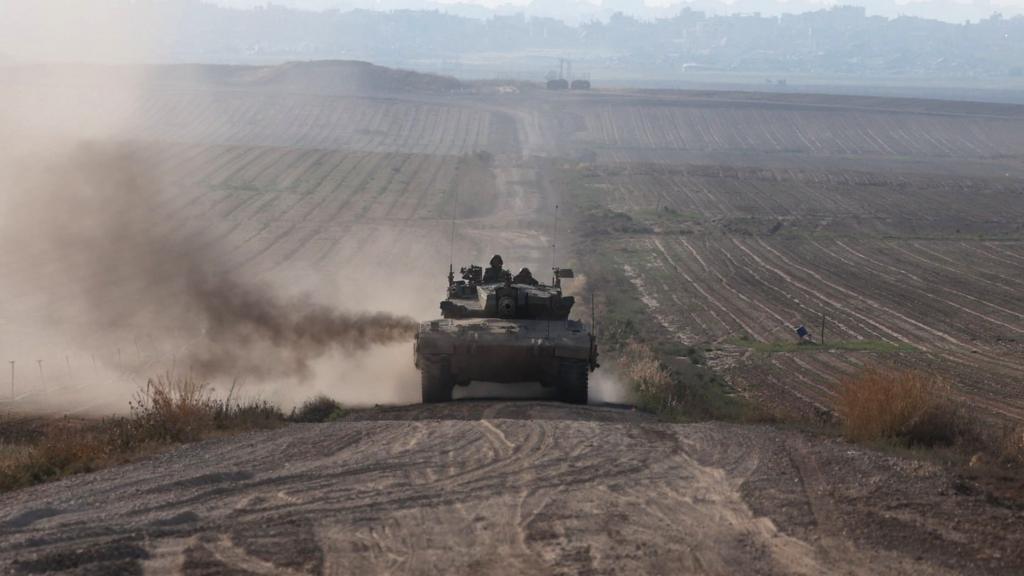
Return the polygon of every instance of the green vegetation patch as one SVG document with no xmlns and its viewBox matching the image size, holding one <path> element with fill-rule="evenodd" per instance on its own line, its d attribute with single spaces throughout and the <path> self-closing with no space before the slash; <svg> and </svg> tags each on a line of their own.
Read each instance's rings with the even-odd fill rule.
<svg viewBox="0 0 1024 576">
<path fill-rule="evenodd" d="M 698 222 L 704 218 L 698 213 L 689 211 L 679 210 L 670 206 L 662 206 L 655 209 L 638 210 L 635 216 L 645 221 L 653 222 L 659 224 L 676 224 Z"/>
<path fill-rule="evenodd" d="M 630 215 L 605 207 L 605 192 L 596 186 L 589 186 L 578 174 L 562 172 L 561 185 L 578 240 L 574 250 L 580 269 L 586 272 L 588 289 L 593 290 L 596 299 L 599 343 L 602 354 L 627 386 L 638 407 L 668 420 L 685 421 L 714 419 L 725 420 L 754 420 L 755 407 L 732 389 L 724 379 L 705 364 L 703 347 L 681 343 L 660 324 L 643 301 L 636 286 L 625 273 L 627 266 L 645 270 L 642 259 L 648 256 L 633 245 L 637 233 L 652 233 L 654 228 Z M 690 217 L 685 214 L 666 213 L 662 218 L 685 220 Z M 653 278 L 649 270 L 645 278 Z"/>
<path fill-rule="evenodd" d="M 648 234 L 655 231 L 652 226 L 629 213 L 612 209 L 608 205 L 608 190 L 600 185 L 600 181 L 587 173 L 582 173 L 577 170 L 563 168 L 559 170 L 556 176 L 556 187 L 562 190 L 572 218 L 575 222 L 577 235 L 587 238 L 599 236 L 606 237 L 610 234 Z"/>
<path fill-rule="evenodd" d="M 343 405 L 330 397 L 323 395 L 319 395 L 306 401 L 300 406 L 294 409 L 289 417 L 289 421 L 304 423 L 316 423 L 332 421 L 336 420 L 342 417 L 345 413 Z"/>
<path fill-rule="evenodd" d="M 881 353 L 912 352 L 917 351 L 912 345 L 902 342 L 891 342 L 879 340 L 847 340 L 827 341 L 824 345 L 811 342 L 786 341 L 778 342 L 769 342 L 757 341 L 744 338 L 737 338 L 727 341 L 728 344 L 748 348 L 757 352 L 769 354 L 778 353 L 787 353 L 833 351 L 861 351 Z"/>
<path fill-rule="evenodd" d="M 582 225 L 580 229 L 583 236 L 589 236 L 606 235 L 610 233 L 625 234 L 649 234 L 655 231 L 653 227 L 624 212 L 614 210 L 592 201 L 587 201 L 577 207 L 577 217 Z"/>
<path fill-rule="evenodd" d="M 745 421 L 754 419 L 754 407 L 745 399 L 737 395 L 723 378 L 707 367 L 693 363 L 693 356 L 679 357 L 667 355 L 662 351 L 639 341 L 632 341 L 616 357 L 617 371 L 629 386 L 638 407 L 672 421 L 719 420 Z"/>
</svg>

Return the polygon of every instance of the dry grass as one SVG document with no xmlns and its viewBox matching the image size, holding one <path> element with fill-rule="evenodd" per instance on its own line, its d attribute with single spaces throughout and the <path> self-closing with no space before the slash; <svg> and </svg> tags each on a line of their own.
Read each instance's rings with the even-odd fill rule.
<svg viewBox="0 0 1024 576">
<path fill-rule="evenodd" d="M 622 377 L 632 385 L 633 392 L 642 408 L 658 413 L 675 410 L 679 407 L 680 400 L 671 373 L 661 362 L 655 352 L 645 345 L 636 341 L 631 341 L 626 346 L 620 358 L 618 366 Z"/>
<path fill-rule="evenodd" d="M 181 443 L 192 442 L 222 431 L 258 429 L 282 425 L 286 419 L 279 408 L 264 401 L 256 400 L 239 401 L 233 398 L 234 386 L 226 399 L 216 399 L 209 384 L 189 376 L 174 376 L 169 374 L 148 381 L 146 387 L 139 391 L 130 405 L 130 414 L 126 417 L 113 419 L 110 423 L 113 440 L 123 451 L 153 443 Z"/>
<path fill-rule="evenodd" d="M 1024 467 L 1024 425 L 1019 425 L 1014 427 L 1009 427 L 1005 429 L 995 443 L 995 448 L 994 453 L 997 461 L 1005 465 L 1016 467 Z"/>
<path fill-rule="evenodd" d="M 763 421 L 761 415 L 755 412 L 750 404 L 735 396 L 722 378 L 706 367 L 698 364 L 703 362 L 701 356 L 695 352 L 695 348 L 686 349 L 675 346 L 667 349 L 657 349 L 639 340 L 634 339 L 627 342 L 620 353 L 614 355 L 617 373 L 629 387 L 634 400 L 639 408 L 671 420 L 682 421 L 705 420 Z"/>
<path fill-rule="evenodd" d="M 47 424 L 39 437 L 28 443 L 12 443 L 5 446 L 0 459 L 0 491 L 7 490 L 50 480 L 74 473 L 87 472 L 104 467 L 114 460 L 116 450 L 109 444 L 105 428 L 97 423 L 65 419 Z"/>
<path fill-rule="evenodd" d="M 217 404 L 208 385 L 190 376 L 178 378 L 174 378 L 169 375 L 149 380 L 144 391 L 140 391 L 131 405 L 131 414 L 125 423 L 130 424 L 133 432 L 147 440 L 170 442 L 189 442 L 201 437 L 214 429 Z"/>
<path fill-rule="evenodd" d="M 209 384 L 190 377 L 177 377 L 167 375 L 149 381 L 131 402 L 128 416 L 91 421 L 65 419 L 20 425 L 17 421 L 1 428 L 10 428 L 12 433 L 0 438 L 0 491 L 14 489 L 78 473 L 96 470 L 157 450 L 178 444 L 196 441 L 216 434 L 279 426 L 287 421 L 278 407 L 259 400 L 237 401 L 230 395 L 224 400 L 215 398 Z M 32 427 L 32 434 L 12 435 L 17 429 Z"/>
<path fill-rule="evenodd" d="M 290 421 L 304 423 L 314 423 L 331 421 L 339 418 L 344 415 L 344 408 L 340 403 L 333 399 L 324 395 L 319 395 L 306 401 L 299 407 L 293 410 L 289 417 Z"/>
<path fill-rule="evenodd" d="M 616 357 L 616 364 L 619 375 L 629 386 L 634 400 L 641 409 L 658 414 L 668 420 L 685 421 L 716 419 L 720 420 L 749 421 L 752 416 L 751 407 L 746 402 L 732 394 L 723 380 L 704 366 L 695 364 L 696 353 L 681 357 L 678 350 L 660 351 L 636 340 L 627 343 Z"/>
<path fill-rule="evenodd" d="M 930 446 L 954 444 L 964 433 L 964 421 L 960 411 L 952 400 L 948 383 L 936 376 L 922 371 L 889 369 L 878 367 L 871 367 L 854 377 L 846 379 L 841 385 L 837 407 L 845 436 L 859 442 L 896 441 L 910 445 Z"/>
</svg>

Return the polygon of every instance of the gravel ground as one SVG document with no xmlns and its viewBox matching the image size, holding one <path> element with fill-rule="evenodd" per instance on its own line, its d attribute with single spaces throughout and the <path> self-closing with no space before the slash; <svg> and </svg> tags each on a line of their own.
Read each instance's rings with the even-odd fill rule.
<svg viewBox="0 0 1024 576">
<path fill-rule="evenodd" d="M 632 410 L 613 407 L 574 407 L 542 402 L 458 402 L 448 405 L 377 409 L 352 413 L 344 421 L 217 439 L 181 448 L 137 463 L 0 496 L 0 573 L 377 574 L 518 574 L 757 573 L 761 574 L 1020 573 L 1024 566 L 1024 520 L 1019 512 L 986 501 L 935 466 L 880 455 L 844 444 L 766 428 L 721 424 L 665 424 Z"/>
</svg>

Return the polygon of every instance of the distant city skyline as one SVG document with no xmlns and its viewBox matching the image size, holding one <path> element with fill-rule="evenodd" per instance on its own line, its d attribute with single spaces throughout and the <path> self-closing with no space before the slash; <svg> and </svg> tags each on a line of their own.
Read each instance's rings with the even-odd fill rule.
<svg viewBox="0 0 1024 576">
<path fill-rule="evenodd" d="M 869 14 L 890 17 L 902 15 L 930 18 L 953 22 L 984 19 L 997 12 L 1007 17 L 1024 15 L 1024 0 L 207 0 L 220 5 L 238 8 L 252 8 L 271 4 L 309 10 L 352 9 L 356 8 L 380 10 L 411 9 L 438 9 L 466 16 L 486 17 L 489 12 L 500 13 L 522 12 L 530 15 L 554 17 L 573 22 L 604 18 L 617 11 L 643 18 L 668 17 L 686 7 L 714 14 L 747 13 L 759 12 L 765 14 L 798 13 L 836 6 L 848 5 L 865 7 Z"/>
<path fill-rule="evenodd" d="M 762 11 L 758 17 L 740 7 L 766 0 L 735 0 L 733 14 L 721 14 L 694 3 L 692 9 L 649 7 L 640 0 L 608 0 L 601 6 L 568 3 L 563 0 L 536 0 L 527 7 L 490 10 L 466 3 L 441 5 L 435 0 L 273 0 L 273 8 L 255 8 L 260 0 L 170 0 L 129 2 L 125 0 L 39 0 L 32 2 L 0 0 L 0 63 L 20 62 L 181 63 L 266 64 L 307 60 L 347 59 L 466 77 L 538 78 L 551 71 L 551 58 L 571 58 L 584 73 L 600 73 L 605 78 L 651 78 L 675 81 L 698 74 L 755 75 L 762 82 L 796 75 L 933 79 L 962 83 L 990 82 L 1019 85 L 1024 74 L 1024 16 L 964 18 L 936 19 L 879 17 L 862 5 L 803 11 L 782 17 Z M 338 5 L 334 12 L 300 10 L 311 2 Z M 819 0 L 787 0 L 789 8 Z M 378 11 L 350 11 L 356 5 L 383 9 Z M 639 19 L 615 16 L 616 10 L 638 15 Z M 395 8 L 415 6 L 434 10 L 406 11 Z M 226 4 L 249 3 L 249 9 Z"/>
</svg>

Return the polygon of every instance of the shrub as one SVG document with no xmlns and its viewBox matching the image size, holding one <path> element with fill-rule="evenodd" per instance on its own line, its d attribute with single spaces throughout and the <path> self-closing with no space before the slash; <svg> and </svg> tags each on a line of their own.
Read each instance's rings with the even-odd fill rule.
<svg viewBox="0 0 1024 576">
<path fill-rule="evenodd" d="M 256 399 L 232 402 L 230 399 L 225 401 L 217 401 L 214 414 L 215 429 L 222 430 L 272 428 L 281 425 L 286 419 L 284 414 L 279 407 L 267 401 Z"/>
<path fill-rule="evenodd" d="M 1024 466 L 1024 426 L 1017 426 L 1005 429 L 996 443 L 996 457 L 1002 463 L 1011 466 Z"/>
<path fill-rule="evenodd" d="M 33 444 L 20 446 L 15 450 L 9 449 L 0 466 L 0 490 L 7 490 L 55 479 L 71 474 L 91 471 L 103 466 L 110 459 L 111 451 L 105 434 L 95 425 L 88 426 L 65 419 L 50 424 Z"/>
<path fill-rule="evenodd" d="M 622 355 L 619 366 L 622 376 L 631 384 L 638 403 L 643 409 L 658 413 L 676 409 L 679 403 L 671 373 L 660 361 L 654 351 L 648 347 L 636 341 L 628 343 Z"/>
<path fill-rule="evenodd" d="M 207 383 L 191 377 L 176 377 L 169 374 L 148 381 L 129 404 L 129 415 L 99 421 L 63 420 L 44 424 L 0 422 L 0 491 L 18 488 L 81 472 L 92 471 L 170 444 L 195 441 L 224 430 L 245 430 L 277 426 L 285 423 L 285 417 L 279 408 L 263 400 L 233 400 L 233 389 L 225 400 L 213 398 L 213 390 Z"/>
<path fill-rule="evenodd" d="M 700 366 L 706 362 L 706 358 L 703 349 L 693 346 L 689 346 L 686 350 L 686 356 L 694 366 Z"/>
<path fill-rule="evenodd" d="M 964 432 L 964 424 L 959 410 L 950 398 L 950 386 L 941 379 L 925 372 L 910 370 L 900 370 L 871 367 L 856 376 L 842 381 L 836 408 L 842 421 L 844 434 L 850 439 L 856 441 L 894 440 L 911 446 L 918 445 L 927 446 L 950 445 L 956 442 Z"/>
<path fill-rule="evenodd" d="M 474 154 L 475 158 L 482 164 L 486 166 L 490 166 L 494 160 L 494 155 L 490 152 L 485 150 L 481 150 Z"/>
<path fill-rule="evenodd" d="M 212 398 L 212 391 L 208 384 L 191 376 L 174 377 L 169 374 L 148 381 L 145 390 L 137 393 L 135 400 L 130 403 L 130 414 L 129 419 L 140 439 L 146 441 L 181 442 L 193 441 L 215 428 L 215 416 L 219 405 Z"/>
<path fill-rule="evenodd" d="M 749 420 L 754 416 L 749 405 L 743 399 L 733 395 L 725 381 L 704 365 L 697 365 L 693 363 L 689 350 L 698 351 L 692 347 L 686 352 L 688 360 L 680 362 L 679 353 L 672 349 L 658 351 L 636 340 L 631 340 L 623 349 L 617 360 L 619 374 L 628 385 L 639 408 L 676 420 L 722 419 L 727 420 Z"/>
<path fill-rule="evenodd" d="M 338 418 L 343 414 L 343 407 L 340 403 L 329 397 L 321 394 L 304 402 L 299 408 L 293 410 L 289 418 L 292 422 L 311 423 L 315 423 L 324 422 Z"/>
<path fill-rule="evenodd" d="M 258 399 L 239 401 L 232 398 L 234 387 L 226 400 L 215 399 L 210 385 L 191 376 L 174 376 L 169 374 L 148 381 L 146 387 L 138 392 L 131 403 L 129 416 L 110 419 L 108 428 L 110 443 L 123 451 L 129 451 L 148 444 L 193 442 L 217 431 L 263 428 L 279 425 L 286 419 L 278 407 Z"/>
</svg>

